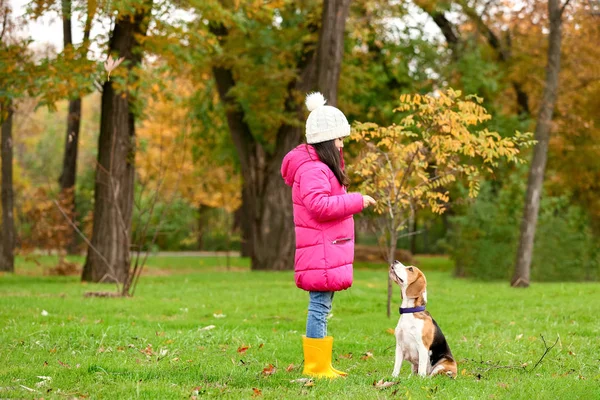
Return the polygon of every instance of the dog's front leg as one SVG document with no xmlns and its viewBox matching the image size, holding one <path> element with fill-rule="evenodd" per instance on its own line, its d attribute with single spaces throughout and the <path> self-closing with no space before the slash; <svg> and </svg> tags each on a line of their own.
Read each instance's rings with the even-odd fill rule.
<svg viewBox="0 0 600 400">
<path fill-rule="evenodd" d="M 403 349 L 402 342 L 397 338 L 396 342 L 395 357 L 395 361 L 392 375 L 393 377 L 397 377 L 399 375 L 401 367 L 403 360 Z"/>
<path fill-rule="evenodd" d="M 392 375 L 393 377 L 397 377 L 399 375 L 401 367 L 403 360 L 403 348 L 402 344 L 397 341 L 396 345 L 395 356 L 395 361 Z"/>
<path fill-rule="evenodd" d="M 419 376 L 423 377 L 427 376 L 427 372 L 429 361 L 429 354 L 427 348 L 422 344 L 421 343 L 418 347 L 418 354 L 419 358 L 418 363 L 418 372 Z"/>
</svg>

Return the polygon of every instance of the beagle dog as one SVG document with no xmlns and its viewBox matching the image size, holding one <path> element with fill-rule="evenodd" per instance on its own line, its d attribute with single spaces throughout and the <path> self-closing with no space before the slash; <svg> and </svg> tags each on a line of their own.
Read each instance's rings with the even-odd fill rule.
<svg viewBox="0 0 600 400">
<path fill-rule="evenodd" d="M 406 360 L 412 363 L 412 372 L 421 376 L 431 376 L 439 374 L 444 374 L 452 378 L 456 378 L 457 366 L 450 349 L 441 330 L 435 321 L 425 309 L 427 301 L 426 282 L 424 274 L 417 268 L 413 266 L 405 266 L 397 260 L 390 267 L 389 275 L 392 280 L 400 286 L 402 293 L 402 303 L 400 309 L 400 318 L 395 330 L 396 343 L 395 362 L 392 376 L 397 377 L 400 372 L 402 361 Z"/>
</svg>

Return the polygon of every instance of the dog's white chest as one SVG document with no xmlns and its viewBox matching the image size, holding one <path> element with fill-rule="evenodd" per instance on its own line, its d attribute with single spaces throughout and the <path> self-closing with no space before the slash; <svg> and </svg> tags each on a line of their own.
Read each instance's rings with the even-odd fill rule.
<svg viewBox="0 0 600 400">
<path fill-rule="evenodd" d="M 401 343 L 402 347 L 403 358 L 412 363 L 418 363 L 419 357 L 418 352 L 419 347 L 422 346 L 422 336 L 424 321 L 416 318 L 411 314 L 405 314 L 400 317 L 398 324 L 395 330 L 396 342 Z"/>
</svg>

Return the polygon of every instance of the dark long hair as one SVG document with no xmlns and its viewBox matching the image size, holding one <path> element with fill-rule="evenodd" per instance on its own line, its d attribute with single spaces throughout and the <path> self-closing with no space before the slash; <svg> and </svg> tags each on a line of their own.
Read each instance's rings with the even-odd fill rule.
<svg viewBox="0 0 600 400">
<path fill-rule="evenodd" d="M 342 162 L 339 149 L 334 145 L 334 140 L 333 140 L 312 144 L 320 160 L 328 166 L 332 171 L 341 185 L 346 187 L 349 185 L 350 181 L 344 170 L 342 168 Z"/>
</svg>

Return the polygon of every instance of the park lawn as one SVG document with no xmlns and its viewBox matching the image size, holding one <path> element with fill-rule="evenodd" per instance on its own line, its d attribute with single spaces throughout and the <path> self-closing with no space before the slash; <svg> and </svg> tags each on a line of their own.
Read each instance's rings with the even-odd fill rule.
<svg viewBox="0 0 600 400">
<path fill-rule="evenodd" d="M 452 279 L 448 259 L 431 257 L 419 261 L 428 278 L 428 308 L 443 330 L 460 367 L 458 379 L 409 377 L 409 365 L 405 363 L 399 378 L 392 379 L 394 337 L 390 332 L 396 324 L 399 293 L 395 292 L 392 319 L 385 317 L 386 269 L 357 268 L 353 288 L 336 294 L 328 332 L 334 336 L 334 366 L 349 373 L 348 378 L 314 381 L 313 386 L 291 381 L 301 378 L 302 360 L 301 338 L 306 318 L 307 293 L 295 288 L 292 272 L 249 272 L 247 259 L 232 258 L 228 271 L 223 259 L 192 257 L 153 257 L 133 299 L 83 298 L 85 291 L 107 289 L 107 285 L 81 284 L 76 277 L 43 276 L 36 273 L 41 267 L 19 259 L 16 275 L 0 275 L 0 398 L 137 398 L 162 399 L 218 396 L 231 399 L 272 398 L 344 398 L 525 399 L 600 399 L 600 324 L 598 320 L 600 283 L 557 283 L 535 284 L 529 289 L 511 289 L 506 282 L 489 283 Z M 558 343 L 532 372 L 545 349 L 541 334 L 549 347 L 558 339 Z M 372 385 L 382 379 L 396 384 L 381 390 Z M 42 258 L 42 266 L 52 262 Z"/>
</svg>

